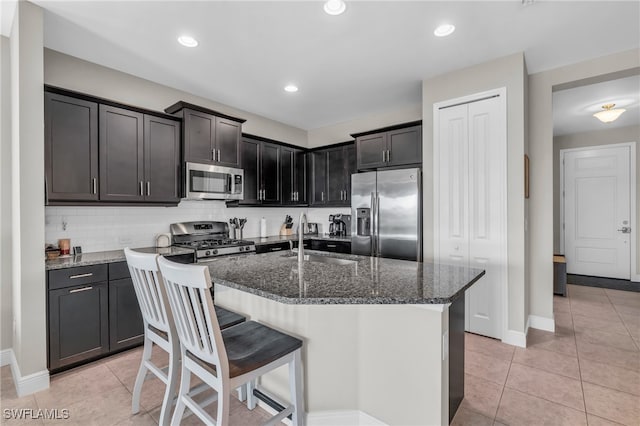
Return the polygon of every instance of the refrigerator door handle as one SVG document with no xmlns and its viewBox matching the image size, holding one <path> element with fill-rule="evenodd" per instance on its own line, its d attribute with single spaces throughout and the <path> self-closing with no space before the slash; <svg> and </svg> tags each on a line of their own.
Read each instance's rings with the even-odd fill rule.
<svg viewBox="0 0 640 426">
<path fill-rule="evenodd" d="M 376 219 L 376 194 L 373 192 L 371 192 L 371 203 L 370 218 L 371 252 L 372 257 L 376 256 L 376 250 L 377 246 L 376 239 L 376 227 L 375 223 Z"/>
<path fill-rule="evenodd" d="M 376 195 L 376 204 L 375 202 L 376 210 L 376 227 L 375 231 L 376 239 L 376 256 L 381 256 L 380 239 L 381 241 L 379 233 L 380 229 L 379 223 L 380 221 L 380 200 L 379 193 L 376 192 L 375 197 Z"/>
</svg>

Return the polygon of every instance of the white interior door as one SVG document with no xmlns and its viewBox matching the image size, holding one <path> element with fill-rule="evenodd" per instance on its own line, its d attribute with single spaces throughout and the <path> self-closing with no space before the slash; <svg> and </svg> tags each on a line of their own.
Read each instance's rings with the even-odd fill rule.
<svg viewBox="0 0 640 426">
<path fill-rule="evenodd" d="M 504 231 L 506 218 L 506 132 L 500 96 L 483 100 L 441 109 L 438 113 L 438 134 L 434 151 L 436 191 L 436 227 L 435 231 L 436 243 L 435 253 L 438 261 L 484 269 L 486 274 L 466 292 L 466 330 L 479 334 L 496 338 L 502 338 L 502 294 L 506 276 L 506 240 Z"/>
<path fill-rule="evenodd" d="M 613 278 L 630 279 L 630 259 L 631 255 L 630 240 L 631 225 L 630 194 L 630 147 L 626 146 L 568 151 L 564 153 L 564 225 L 565 253 L 568 273 Z"/>
</svg>

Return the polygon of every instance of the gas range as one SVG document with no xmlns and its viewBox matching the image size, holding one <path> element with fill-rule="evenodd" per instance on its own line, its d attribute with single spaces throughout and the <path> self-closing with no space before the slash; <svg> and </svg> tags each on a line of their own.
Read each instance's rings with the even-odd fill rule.
<svg viewBox="0 0 640 426">
<path fill-rule="evenodd" d="M 227 255 L 238 254 L 247 254 L 255 252 L 255 243 L 251 241 L 232 239 L 229 238 L 229 227 L 226 222 L 208 221 L 202 221 L 200 222 L 187 222 L 171 224 L 170 228 L 171 230 L 174 246 L 186 248 L 192 248 L 195 252 L 197 261 L 205 260 L 211 258 Z"/>
</svg>

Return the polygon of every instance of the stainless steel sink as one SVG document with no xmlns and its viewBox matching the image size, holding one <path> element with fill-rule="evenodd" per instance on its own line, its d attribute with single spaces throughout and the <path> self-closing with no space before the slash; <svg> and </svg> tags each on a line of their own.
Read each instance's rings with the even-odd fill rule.
<svg viewBox="0 0 640 426">
<path fill-rule="evenodd" d="M 337 258 L 328 256 L 324 256 L 311 254 L 304 254 L 304 261 L 314 262 L 319 263 L 331 264 L 345 266 L 353 265 L 357 264 L 357 261 L 353 260 Z M 287 257 L 292 260 L 297 261 L 297 257 L 295 256 Z"/>
</svg>

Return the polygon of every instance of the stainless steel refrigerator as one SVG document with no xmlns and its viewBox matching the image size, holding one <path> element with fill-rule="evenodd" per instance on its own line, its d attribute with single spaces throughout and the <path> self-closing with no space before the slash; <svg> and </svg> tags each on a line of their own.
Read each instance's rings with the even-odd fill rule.
<svg viewBox="0 0 640 426">
<path fill-rule="evenodd" d="M 352 175 L 351 188 L 352 220 L 351 245 L 353 254 L 383 257 L 418 261 L 422 261 L 422 237 L 421 224 L 422 220 L 421 171 L 417 168 L 360 173 Z"/>
</svg>

